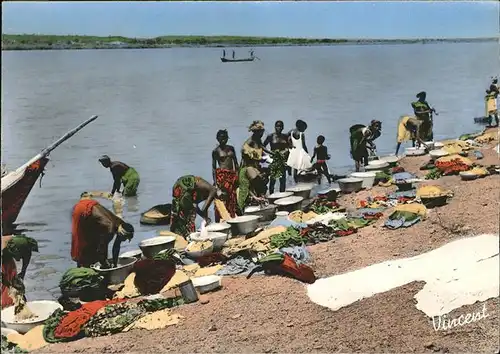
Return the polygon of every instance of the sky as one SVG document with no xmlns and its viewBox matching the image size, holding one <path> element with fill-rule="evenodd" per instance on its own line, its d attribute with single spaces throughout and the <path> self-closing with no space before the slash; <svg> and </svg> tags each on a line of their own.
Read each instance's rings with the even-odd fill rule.
<svg viewBox="0 0 500 354">
<path fill-rule="evenodd" d="M 494 37 L 499 35 L 500 5 L 498 1 L 445 1 L 331 2 L 157 2 L 2 2 L 2 34 L 70 34 L 103 36 L 114 35 L 130 37 L 153 37 L 165 35 L 227 35 L 316 38 L 377 38 L 381 39 L 408 38 L 463 38 Z"/>
</svg>

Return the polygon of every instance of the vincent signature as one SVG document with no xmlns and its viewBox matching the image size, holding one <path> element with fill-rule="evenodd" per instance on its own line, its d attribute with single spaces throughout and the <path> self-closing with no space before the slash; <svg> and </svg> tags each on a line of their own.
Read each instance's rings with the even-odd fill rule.
<svg viewBox="0 0 500 354">
<path fill-rule="evenodd" d="M 487 312 L 486 305 L 487 304 L 483 304 L 482 311 L 475 312 L 463 314 L 455 318 L 451 318 L 446 315 L 436 316 L 432 319 L 434 330 L 437 331 L 441 330 L 442 331 L 449 330 L 453 328 L 479 321 L 486 318 L 490 316 Z"/>
</svg>

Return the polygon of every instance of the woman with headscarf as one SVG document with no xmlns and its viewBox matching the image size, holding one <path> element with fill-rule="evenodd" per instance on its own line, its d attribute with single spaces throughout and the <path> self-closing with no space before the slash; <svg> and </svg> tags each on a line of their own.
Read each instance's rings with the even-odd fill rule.
<svg viewBox="0 0 500 354">
<path fill-rule="evenodd" d="M 121 243 L 126 240 L 130 242 L 134 235 L 134 229 L 132 225 L 127 223 L 110 211 L 96 201 L 87 197 L 83 194 L 81 200 L 74 206 L 72 217 L 72 231 L 71 254 L 72 259 L 76 262 L 78 267 L 83 267 L 88 268 L 95 263 L 100 262 L 102 267 L 109 268 L 108 255 L 108 247 L 113 238 L 115 239 L 112 248 L 112 266 L 116 268 L 120 249 Z"/>
<path fill-rule="evenodd" d="M 2 308 L 14 305 L 14 299 L 11 298 L 9 288 L 14 287 L 24 296 L 24 286 L 23 281 L 31 258 L 32 252 L 38 252 L 38 245 L 35 239 L 23 235 L 13 236 L 2 236 L 1 242 L 2 258 L 2 285 L 1 306 Z M 18 275 L 15 261 L 22 261 L 21 271 Z"/>
<path fill-rule="evenodd" d="M 434 108 L 432 108 L 426 100 L 426 92 L 422 91 L 415 96 L 419 99 L 416 101 L 411 103 L 411 105 L 417 118 L 423 122 L 420 129 L 421 138 L 426 141 L 433 141 L 433 125 L 432 114 L 434 113 L 438 115 Z"/>
<path fill-rule="evenodd" d="M 170 231 L 186 238 L 189 234 L 195 232 L 195 224 L 196 214 L 200 215 L 207 223 L 211 223 L 208 214 L 208 210 L 216 196 L 221 196 L 221 191 L 201 177 L 190 175 L 179 177 L 173 186 L 172 195 L 172 205 Z M 205 201 L 203 208 L 201 210 L 198 205 L 201 201 Z"/>
<path fill-rule="evenodd" d="M 257 120 L 252 122 L 248 129 L 252 134 L 244 143 L 242 147 L 242 166 L 252 166 L 258 169 L 262 168 L 260 164 L 263 159 L 263 154 L 264 152 L 270 155 L 273 153 L 265 148 L 262 142 L 262 138 L 265 131 L 264 124 L 261 120 Z"/>
<path fill-rule="evenodd" d="M 289 141 L 291 148 L 288 156 L 287 163 L 288 166 L 293 169 L 293 176 L 296 183 L 298 180 L 298 172 L 303 171 L 310 170 L 313 166 L 311 162 L 311 158 L 308 153 L 308 151 L 305 140 L 304 133 L 307 128 L 307 123 L 300 119 L 296 121 L 296 128 L 290 131 L 289 136 Z"/>
<path fill-rule="evenodd" d="M 407 116 L 401 116 L 398 123 L 397 140 L 397 145 L 395 155 L 398 155 L 399 150 L 402 143 L 406 142 L 411 140 L 414 148 L 416 140 L 420 145 L 425 145 L 423 141 L 420 136 L 420 129 L 423 121 Z"/>
<path fill-rule="evenodd" d="M 99 160 L 103 167 L 109 168 L 112 174 L 114 183 L 112 188 L 111 195 L 113 195 L 116 191 L 120 192 L 120 188 L 123 183 L 123 196 L 127 197 L 136 196 L 138 187 L 140 182 L 140 178 L 138 172 L 133 168 L 119 161 L 111 161 L 109 156 L 103 155 Z"/>
<path fill-rule="evenodd" d="M 234 147 L 227 144 L 229 138 L 227 130 L 218 130 L 216 137 L 219 144 L 212 152 L 212 169 L 214 184 L 223 192 L 221 198 L 225 206 L 231 217 L 235 217 L 237 209 L 237 201 L 236 192 L 238 177 L 238 162 Z M 216 207 L 215 214 L 215 221 L 220 222 L 220 215 Z"/>
<path fill-rule="evenodd" d="M 361 124 L 357 124 L 350 127 L 350 136 L 351 156 L 355 162 L 356 172 L 359 172 L 361 167 L 368 165 L 368 158 L 369 154 L 368 149 L 374 151 L 376 147 L 373 141 L 381 135 L 382 123 L 377 120 L 372 120 L 369 126 L 367 127 Z"/>
</svg>

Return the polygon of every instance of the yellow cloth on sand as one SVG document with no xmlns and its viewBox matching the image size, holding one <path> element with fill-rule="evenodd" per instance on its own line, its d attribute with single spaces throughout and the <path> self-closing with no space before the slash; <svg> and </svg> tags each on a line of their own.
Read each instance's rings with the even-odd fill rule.
<svg viewBox="0 0 500 354">
<path fill-rule="evenodd" d="M 289 219 L 296 222 L 300 223 L 302 222 L 306 222 L 318 216 L 319 215 L 311 211 L 307 212 L 309 213 L 304 213 L 303 211 L 297 210 L 298 211 L 293 211 L 293 212 L 289 214 Z"/>
<path fill-rule="evenodd" d="M 270 243 L 270 237 L 272 236 L 286 231 L 287 228 L 283 226 L 277 226 L 262 231 L 254 237 L 247 239 L 231 247 L 223 248 L 223 254 L 228 255 L 237 253 L 244 250 L 252 250 L 256 252 L 266 252 L 271 250 Z"/>
<path fill-rule="evenodd" d="M 471 173 L 480 176 L 485 176 L 489 174 L 489 173 L 485 168 L 479 167 L 474 167 L 474 168 L 466 172 Z"/>
<path fill-rule="evenodd" d="M 409 212 L 420 215 L 423 218 L 425 218 L 427 214 L 427 209 L 423 204 L 417 203 L 411 203 L 409 204 L 400 204 L 395 207 L 394 211 L 400 211 Z"/>
<path fill-rule="evenodd" d="M 177 269 L 174 275 L 170 280 L 164 287 L 160 292 L 161 293 L 168 291 L 172 289 L 176 288 L 182 283 L 189 280 L 190 278 L 185 272 Z"/>
<path fill-rule="evenodd" d="M 132 329 L 141 329 L 152 330 L 166 328 L 166 327 L 178 324 L 183 317 L 183 316 L 176 314 L 172 314 L 170 309 L 163 309 L 146 315 L 142 317 L 124 329 L 123 332 L 127 332 Z"/>
<path fill-rule="evenodd" d="M 468 143 L 464 141 L 458 140 L 446 140 L 441 142 L 444 146 L 443 145 L 443 150 L 447 151 L 450 154 L 459 154 L 464 152 L 470 150 L 470 147 Z"/>
<path fill-rule="evenodd" d="M 141 295 L 139 290 L 137 288 L 134 283 L 135 279 L 135 272 L 129 274 L 126 279 L 125 279 L 123 288 L 119 291 L 115 293 L 114 298 L 124 299 L 125 298 L 132 298 L 137 297 Z"/>
<path fill-rule="evenodd" d="M 12 333 L 7 335 L 7 339 L 11 342 L 16 344 L 22 349 L 28 351 L 33 351 L 44 347 L 48 345 L 43 336 L 43 331 L 44 325 L 40 325 L 33 328 L 29 331 L 23 335 L 18 333 Z"/>
<path fill-rule="evenodd" d="M 416 196 L 420 198 L 423 197 L 438 197 L 446 195 L 451 196 L 452 192 L 441 187 L 436 185 L 426 185 L 417 189 Z"/>
<path fill-rule="evenodd" d="M 448 162 L 454 160 L 460 160 L 461 162 L 462 163 L 468 166 L 472 166 L 473 164 L 473 162 L 469 159 L 461 156 L 457 154 L 452 154 L 454 155 L 450 155 L 442 157 L 437 159 L 436 162 Z"/>
<path fill-rule="evenodd" d="M 474 141 L 481 144 L 489 143 L 490 141 L 497 140 L 499 139 L 499 135 L 498 131 L 491 131 L 487 133 L 485 133 L 475 138 Z"/>
</svg>

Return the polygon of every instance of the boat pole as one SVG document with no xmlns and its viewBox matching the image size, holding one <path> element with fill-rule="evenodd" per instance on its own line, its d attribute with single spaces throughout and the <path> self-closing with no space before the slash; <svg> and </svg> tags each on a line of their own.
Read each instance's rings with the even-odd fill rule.
<svg viewBox="0 0 500 354">
<path fill-rule="evenodd" d="M 87 125 L 97 119 L 99 117 L 96 115 L 94 115 L 64 135 L 59 139 L 46 148 L 41 152 L 31 159 L 26 163 L 17 169 L 16 168 L 15 172 L 19 172 L 23 171 L 30 165 L 36 161 L 40 159 L 49 155 L 51 151 L 52 151 L 65 141 L 67 140 Z"/>
</svg>

